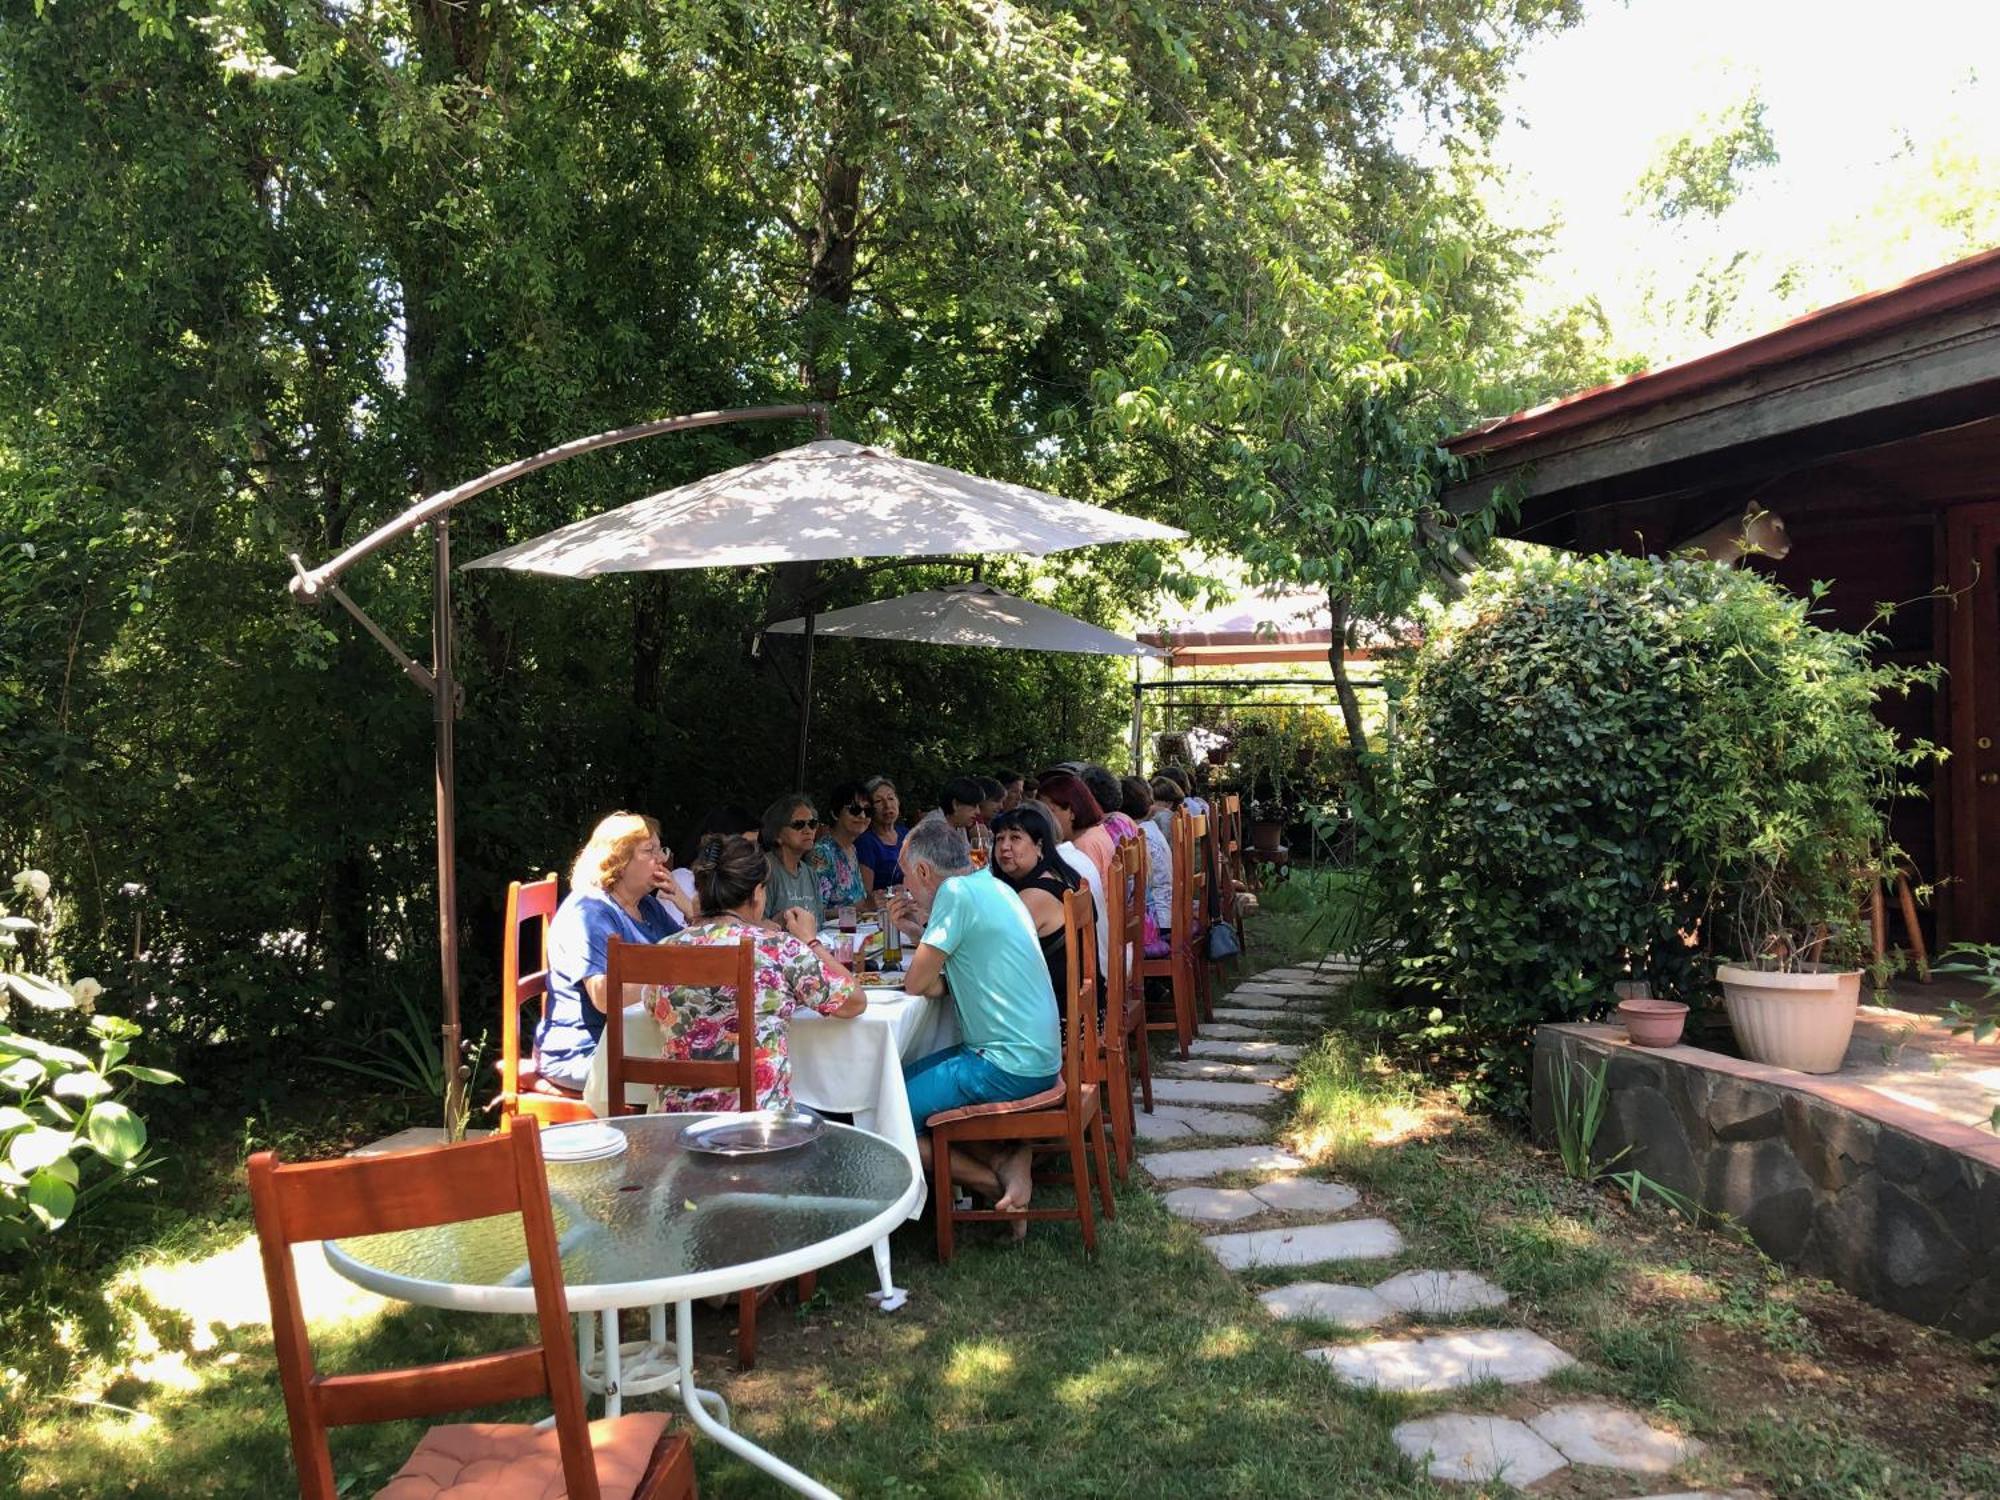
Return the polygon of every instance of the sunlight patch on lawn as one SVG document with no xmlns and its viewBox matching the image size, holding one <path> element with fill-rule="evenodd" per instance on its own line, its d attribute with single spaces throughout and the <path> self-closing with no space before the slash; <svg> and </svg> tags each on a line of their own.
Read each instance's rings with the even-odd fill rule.
<svg viewBox="0 0 2000 1500">
<path fill-rule="evenodd" d="M 1133 1388 L 1150 1388 L 1158 1383 L 1161 1371 L 1159 1361 L 1115 1353 L 1100 1361 L 1088 1371 L 1062 1380 L 1055 1388 L 1056 1399 L 1068 1407 L 1095 1410 L 1100 1403 Z"/>
<path fill-rule="evenodd" d="M 1196 1349 L 1196 1357 L 1207 1361 L 1235 1359 L 1249 1353 L 1254 1345 L 1251 1334 L 1241 1324 L 1231 1324 L 1207 1332 Z"/>
<path fill-rule="evenodd" d="M 960 1343 L 951 1352 L 947 1360 L 943 1376 L 945 1383 L 956 1390 L 975 1392 L 1012 1375 L 1015 1369 L 1015 1356 L 1006 1346 L 990 1341 Z"/>
</svg>

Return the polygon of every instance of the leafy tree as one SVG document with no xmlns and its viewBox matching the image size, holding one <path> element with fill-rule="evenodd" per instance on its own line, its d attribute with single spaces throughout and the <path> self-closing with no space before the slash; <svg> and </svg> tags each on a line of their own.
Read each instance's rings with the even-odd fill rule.
<svg viewBox="0 0 2000 1500">
<path fill-rule="evenodd" d="M 1664 141 L 1637 183 L 1637 197 L 1654 217 L 1668 223 L 1688 217 L 1716 218 L 1740 198 L 1746 176 L 1780 161 L 1776 143 L 1765 117 L 1765 105 L 1754 88 L 1746 97 L 1693 129 Z"/>
</svg>

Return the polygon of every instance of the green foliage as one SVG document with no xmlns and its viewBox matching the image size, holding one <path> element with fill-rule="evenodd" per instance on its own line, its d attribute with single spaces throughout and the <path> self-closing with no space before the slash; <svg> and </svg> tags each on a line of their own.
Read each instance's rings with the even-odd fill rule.
<svg viewBox="0 0 2000 1500">
<path fill-rule="evenodd" d="M 1487 579 L 1455 620 L 1426 639 L 1412 678 L 1393 788 L 1375 817 L 1374 861 L 1404 917 L 1402 1034 L 1465 1071 L 1469 1088 L 1507 1109 L 1524 1102 L 1528 1035 L 1537 1022 L 1583 1016 L 1608 1002 L 1614 979 L 1645 977 L 1659 995 L 1699 1000 L 1711 951 L 1794 965 L 1811 951 L 1839 961 L 1857 952 L 1859 897 L 1887 852 L 1880 804 L 1928 746 L 1899 747 L 1871 712 L 1877 695 L 1908 683 L 1909 670 L 1869 664 L 1869 640 L 1812 626 L 1810 601 L 1790 597 L 1755 575 L 1692 560 L 1536 558 Z"/>
<path fill-rule="evenodd" d="M 1780 155 L 1766 119 L 1763 99 L 1754 92 L 1695 129 L 1664 142 L 1638 182 L 1638 193 L 1653 215 L 1666 223 L 1692 216 L 1715 218 L 1738 199 L 1746 175 L 1777 164 Z"/>
<path fill-rule="evenodd" d="M 2000 945 L 1980 944 L 1961 944 L 1948 949 L 1935 973 L 1973 980 L 1983 986 L 1984 993 L 1972 1000 L 1953 999 L 1944 1003 L 1941 1013 L 1950 1026 L 1953 1035 L 1968 1036 L 1976 1043 L 1985 1043 L 2000 1033 Z M 1988 1123 L 1996 1132 L 2000 1132 L 2000 1104 L 1996 1104 Z"/>
<path fill-rule="evenodd" d="M 52 904 L 47 874 L 27 869 L 15 879 L 15 907 L 42 909 L 38 917 L 0 907 L 0 1066 L 0 1256 L 20 1251 L 63 1226 L 92 1198 L 120 1182 L 141 1180 L 148 1165 L 146 1123 L 124 1100 L 135 1085 L 178 1083 L 173 1074 L 125 1061 L 142 1028 L 120 1017 L 92 1013 L 102 986 L 86 978 L 67 988 L 19 965 L 23 944 L 43 935 Z M 42 1026 L 67 1037 L 84 1018 L 95 1055 L 8 1026 L 13 1002 L 32 1010 Z"/>
</svg>

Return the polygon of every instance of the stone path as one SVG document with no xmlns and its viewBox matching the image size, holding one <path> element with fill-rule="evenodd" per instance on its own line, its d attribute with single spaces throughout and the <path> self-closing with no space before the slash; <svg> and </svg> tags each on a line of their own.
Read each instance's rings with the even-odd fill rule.
<svg viewBox="0 0 2000 1500">
<path fill-rule="evenodd" d="M 1406 1244 L 1393 1222 L 1359 1213 L 1361 1194 L 1344 1184 L 1305 1174 L 1306 1164 L 1274 1143 L 1272 1112 L 1286 1099 L 1290 1070 L 1319 1026 L 1322 1005 L 1350 979 L 1353 965 L 1334 955 L 1323 968 L 1296 966 L 1251 975 L 1224 996 L 1185 1059 L 1156 1066 L 1153 1116 L 1139 1115 L 1141 1140 L 1200 1143 L 1139 1155 L 1139 1166 L 1158 1184 L 1168 1212 L 1201 1226 L 1244 1226 L 1203 1236 L 1202 1245 L 1224 1268 L 1242 1275 L 1328 1265 L 1348 1269 L 1355 1281 L 1297 1280 L 1260 1292 L 1259 1300 L 1275 1320 L 1350 1330 L 1376 1330 L 1401 1321 L 1413 1327 L 1301 1350 L 1343 1384 L 1386 1392 L 1441 1393 L 1494 1381 L 1521 1389 L 1513 1410 L 1535 1409 L 1523 1418 L 1446 1411 L 1403 1422 L 1392 1433 L 1399 1448 L 1435 1480 L 1530 1486 L 1573 1465 L 1662 1478 L 1702 1451 L 1700 1443 L 1652 1424 L 1631 1410 L 1603 1400 L 1559 1401 L 1534 1389 L 1577 1360 L 1563 1349 L 1524 1327 L 1462 1326 L 1466 1320 L 1489 1323 L 1509 1303 L 1505 1290 L 1469 1270 L 1413 1268 L 1376 1280 L 1364 1268 L 1403 1255 Z M 1652 1500 L 1733 1500 L 1720 1492 L 1686 1490 Z"/>
</svg>

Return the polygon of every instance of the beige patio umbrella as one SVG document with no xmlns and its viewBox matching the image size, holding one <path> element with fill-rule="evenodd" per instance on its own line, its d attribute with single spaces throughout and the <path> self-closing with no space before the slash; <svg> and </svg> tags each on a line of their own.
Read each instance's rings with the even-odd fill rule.
<svg viewBox="0 0 2000 1500">
<path fill-rule="evenodd" d="M 582 520 L 466 564 L 467 568 L 498 568 L 568 577 L 590 577 L 610 573 L 866 558 L 928 557 L 1017 553 L 1035 557 L 1090 544 L 1178 539 L 1184 532 L 1009 482 L 979 477 L 844 440 L 822 438 Z"/>
<path fill-rule="evenodd" d="M 798 635 L 810 630 L 819 637 L 888 639 L 937 645 L 1135 657 L 1163 657 L 1166 652 L 978 581 L 872 602 L 808 618 L 786 620 L 768 627 L 767 634 Z"/>
</svg>

